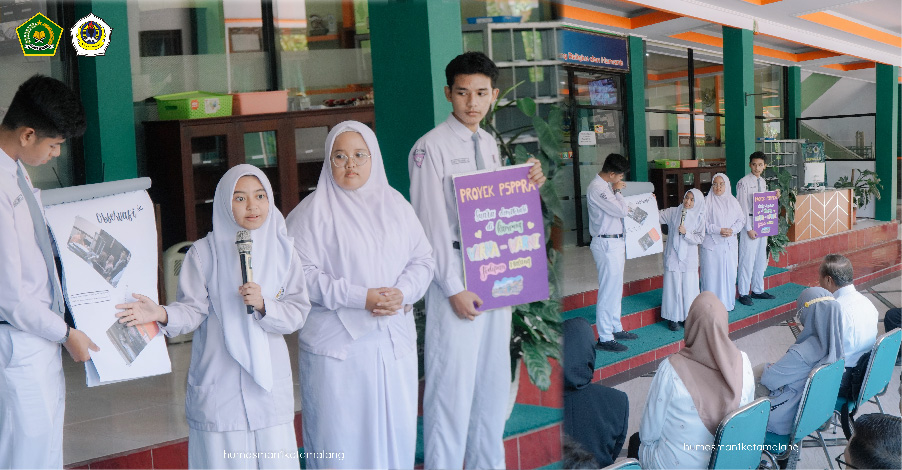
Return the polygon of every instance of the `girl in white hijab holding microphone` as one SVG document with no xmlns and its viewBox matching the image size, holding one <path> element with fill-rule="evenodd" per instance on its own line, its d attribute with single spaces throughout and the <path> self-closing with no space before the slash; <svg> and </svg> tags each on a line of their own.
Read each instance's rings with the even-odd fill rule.
<svg viewBox="0 0 902 470">
<path fill-rule="evenodd" d="M 699 293 L 698 258 L 698 247 L 705 235 L 705 201 L 700 190 L 692 189 L 685 193 L 683 203 L 679 206 L 666 209 L 660 211 L 660 221 L 668 225 L 668 236 L 664 254 L 664 271 L 662 310 L 662 318 L 668 321 L 669 330 L 677 331 L 688 315 L 689 308 Z"/>
<path fill-rule="evenodd" d="M 700 252 L 701 274 L 701 291 L 712 291 L 730 312 L 734 309 L 736 300 L 736 283 L 738 264 L 738 241 L 736 235 L 741 233 L 746 219 L 737 199 L 732 195 L 729 177 L 722 173 L 716 173 L 712 181 L 712 186 L 706 198 L 707 230 Z"/>
<path fill-rule="evenodd" d="M 434 265 L 431 246 L 411 205 L 387 181 L 382 157 L 374 132 L 361 122 L 347 121 L 334 126 L 326 139 L 326 156 L 316 190 L 296 207 L 286 220 L 303 264 L 313 308 L 299 339 L 299 357 L 304 447 L 310 450 L 306 462 L 307 468 L 340 468 L 401 469 L 414 467 L 418 388 L 416 330 L 411 305 L 423 296 L 433 277 Z"/>
<path fill-rule="evenodd" d="M 218 183 L 214 196 L 213 231 L 193 244 L 186 256 L 180 273 L 177 301 L 163 308 L 143 295 L 134 294 L 138 302 L 118 305 L 120 322 L 132 326 L 157 320 L 168 337 L 194 331 L 186 400 L 186 413 L 189 427 L 188 454 L 190 468 L 266 468 L 299 469 L 295 431 L 293 383 L 288 350 L 283 336 L 301 328 L 310 310 L 301 263 L 287 234 L 284 218 L 275 206 L 270 183 L 262 171 L 251 165 L 242 164 L 229 169 Z M 238 232 L 249 236 L 253 281 L 244 283 L 236 240 Z"/>
</svg>

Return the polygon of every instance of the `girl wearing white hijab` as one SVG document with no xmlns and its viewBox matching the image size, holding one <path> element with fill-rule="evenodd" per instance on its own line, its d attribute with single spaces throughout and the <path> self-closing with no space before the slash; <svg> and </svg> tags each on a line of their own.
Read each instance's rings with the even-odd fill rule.
<svg viewBox="0 0 902 470">
<path fill-rule="evenodd" d="M 196 330 L 193 340 L 186 399 L 186 413 L 189 426 L 188 454 L 190 468 L 264 468 L 299 469 L 295 431 L 293 383 L 287 346 L 282 335 L 301 329 L 310 309 L 302 266 L 287 234 L 284 218 L 275 206 L 270 182 L 259 168 L 243 164 L 228 170 L 218 183 L 214 198 L 213 231 L 193 244 L 186 256 L 180 274 L 177 301 L 163 308 L 143 295 L 133 294 L 139 301 L 115 306 L 125 310 L 116 315 L 130 326 L 157 320 L 167 337 Z M 252 241 L 251 254 L 254 282 L 243 283 L 236 244 L 236 232 L 249 230 Z M 268 455 L 251 458 L 255 453 Z"/>
<path fill-rule="evenodd" d="M 800 319 L 804 328 L 794 343 L 780 360 L 773 364 L 765 365 L 759 382 L 770 391 L 771 411 L 766 431 L 782 435 L 788 435 L 794 420 L 808 376 L 815 367 L 825 364 L 830 364 L 844 357 L 842 337 L 843 333 L 843 319 L 841 306 L 829 291 L 821 287 L 813 287 L 803 290 L 797 300 Z"/>
<path fill-rule="evenodd" d="M 411 305 L 424 295 L 435 271 L 432 250 L 414 210 L 401 194 L 389 186 L 375 133 L 362 123 L 348 120 L 334 127 L 327 138 L 325 159 L 316 190 L 299 204 L 288 217 L 288 225 L 306 272 L 307 286 L 313 306 L 308 320 L 298 339 L 304 447 L 316 452 L 307 456 L 306 468 L 338 468 L 401 469 L 414 467 L 418 394 L 416 332 Z"/>
<path fill-rule="evenodd" d="M 742 232 L 746 219 L 737 199 L 732 195 L 729 177 L 722 173 L 716 173 L 712 181 L 712 186 L 706 198 L 707 230 L 700 252 L 701 270 L 701 290 L 714 292 L 729 312 L 734 309 L 736 300 L 736 283 L 738 264 L 738 243 L 736 235 Z"/>
<path fill-rule="evenodd" d="M 678 323 L 685 321 L 690 306 L 699 293 L 698 258 L 698 247 L 705 235 L 705 201 L 701 192 L 695 188 L 685 192 L 683 204 L 660 211 L 660 221 L 668 225 L 668 237 L 664 255 L 664 271 L 662 310 L 662 318 L 668 321 L 669 328 L 673 331 L 680 329 Z"/>
</svg>

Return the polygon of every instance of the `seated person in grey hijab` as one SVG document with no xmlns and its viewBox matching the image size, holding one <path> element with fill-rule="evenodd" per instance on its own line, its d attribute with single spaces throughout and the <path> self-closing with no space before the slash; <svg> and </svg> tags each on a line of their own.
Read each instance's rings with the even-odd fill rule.
<svg viewBox="0 0 902 470">
<path fill-rule="evenodd" d="M 595 369 L 595 336 L 589 323 L 584 318 L 578 317 L 565 321 L 562 326 L 563 333 L 564 404 L 563 431 L 586 450 L 592 454 L 600 467 L 608 466 L 616 460 L 622 449 L 627 434 L 629 409 L 627 395 L 621 391 L 598 384 L 591 383 Z"/>
<path fill-rule="evenodd" d="M 797 300 L 801 322 L 804 328 L 794 343 L 780 360 L 773 364 L 765 365 L 760 382 L 769 391 L 768 395 L 771 401 L 771 410 L 767 431 L 782 435 L 788 435 L 793 423 L 808 376 L 813 369 L 820 365 L 833 363 L 844 356 L 842 339 L 843 323 L 841 307 L 829 291 L 821 287 L 812 287 L 802 291 Z"/>
</svg>

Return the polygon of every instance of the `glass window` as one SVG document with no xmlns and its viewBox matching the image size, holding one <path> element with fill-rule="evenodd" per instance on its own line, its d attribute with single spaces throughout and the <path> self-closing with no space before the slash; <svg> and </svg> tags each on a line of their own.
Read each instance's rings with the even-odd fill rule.
<svg viewBox="0 0 902 470">
<path fill-rule="evenodd" d="M 348 2 L 302 0 L 275 0 L 274 5 L 274 16 L 278 54 L 280 87 L 289 90 L 289 96 L 300 98 L 298 109 L 346 104 L 353 100 L 362 98 L 372 90 L 372 71 L 369 41 L 368 5 L 366 0 L 355 0 Z"/>
<path fill-rule="evenodd" d="M 754 71 L 755 115 L 766 119 L 783 118 L 783 92 L 784 88 L 783 83 L 783 75 L 784 67 L 775 65 L 763 64 L 756 63 Z"/>
<path fill-rule="evenodd" d="M 807 139 L 811 142 L 823 142 L 826 159 L 874 159 L 875 121 L 875 115 L 865 115 L 867 116 L 842 117 L 815 119 L 804 119 L 800 121 L 800 138 Z"/>
<path fill-rule="evenodd" d="M 686 50 L 674 50 L 673 55 L 650 52 L 646 58 L 647 79 L 646 86 L 646 108 L 674 111 L 689 111 L 689 85 L 688 78 L 689 74 Z"/>
<path fill-rule="evenodd" d="M 33 75 L 39 74 L 56 78 L 72 86 L 67 79 L 69 54 L 72 54 L 72 46 L 68 42 L 68 34 L 59 40 L 56 54 L 52 57 L 25 57 L 18 40 L 15 28 L 40 12 L 65 29 L 64 23 L 61 19 L 63 6 L 61 2 L 31 1 L 29 2 L 7 2 L 0 9 L 0 81 L 3 85 L 0 89 L 0 120 L 4 116 L 19 86 Z M 83 168 L 83 163 L 75 164 L 71 141 L 66 141 L 61 147 L 60 156 L 43 165 L 36 167 L 28 167 L 28 172 L 35 187 L 46 189 L 65 187 L 83 183 L 83 175 L 76 178 L 76 167 Z"/>
</svg>

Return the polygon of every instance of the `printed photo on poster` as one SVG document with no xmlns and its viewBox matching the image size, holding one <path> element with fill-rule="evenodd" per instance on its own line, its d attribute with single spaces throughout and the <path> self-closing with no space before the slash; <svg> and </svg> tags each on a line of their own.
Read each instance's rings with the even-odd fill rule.
<svg viewBox="0 0 902 470">
<path fill-rule="evenodd" d="M 131 253 L 125 246 L 105 231 L 100 229 L 81 217 L 76 217 L 67 243 L 68 249 L 91 266 L 103 279 L 114 287 L 117 286 L 123 272 L 131 259 Z"/>
<path fill-rule="evenodd" d="M 629 208 L 628 215 L 624 220 L 624 230 L 627 260 L 663 252 L 663 246 L 657 201 L 652 193 L 644 193 L 635 195 L 623 197 Z"/>
<path fill-rule="evenodd" d="M 106 332 L 108 337 L 124 360 L 127 364 L 131 365 L 150 342 L 160 331 L 157 323 L 153 322 L 130 327 L 116 320 Z"/>
</svg>

